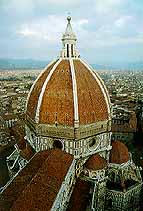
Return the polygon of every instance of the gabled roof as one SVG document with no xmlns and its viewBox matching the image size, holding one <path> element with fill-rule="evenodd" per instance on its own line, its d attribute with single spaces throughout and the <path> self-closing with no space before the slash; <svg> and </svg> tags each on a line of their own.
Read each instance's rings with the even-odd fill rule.
<svg viewBox="0 0 143 211">
<path fill-rule="evenodd" d="M 68 208 L 67 207 L 67 211 L 86 211 L 86 208 L 88 201 L 90 189 L 90 186 L 88 182 L 86 181 L 84 181 L 79 178 L 77 180 L 72 194 L 71 197 Z"/>
<path fill-rule="evenodd" d="M 6 189 L 2 194 L 2 197 L 0 201 L 0 211 L 6 211 L 10 210 L 13 211 L 42 211 L 46 211 L 50 210 L 62 184 L 73 159 L 73 156 L 63 151 L 56 149 L 40 152 L 33 157 L 28 164 L 18 175 Z"/>
<path fill-rule="evenodd" d="M 42 165 L 45 160 L 48 156 L 49 155 L 49 151 L 43 151 L 43 152 L 36 154 L 32 159 L 25 167 L 25 168 L 21 170 L 21 172 L 17 175 L 3 192 L 1 195 L 0 200 L 0 210 L 3 211 L 9 211 L 12 206 L 14 202 L 21 194 L 24 189 L 30 182 L 37 172 Z"/>
</svg>

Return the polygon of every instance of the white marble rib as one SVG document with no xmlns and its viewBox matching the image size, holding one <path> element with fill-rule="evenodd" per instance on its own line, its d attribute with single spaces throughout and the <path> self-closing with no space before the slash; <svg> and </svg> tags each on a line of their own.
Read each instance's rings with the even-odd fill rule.
<svg viewBox="0 0 143 211">
<path fill-rule="evenodd" d="M 82 60 L 80 58 L 81 63 L 83 63 L 87 68 L 93 76 L 99 85 L 104 95 L 107 106 L 109 118 L 110 119 L 111 112 L 110 107 L 111 104 L 110 101 L 109 95 L 107 90 L 104 84 L 104 83 L 98 74 L 94 72 L 94 70 L 86 63 Z"/>
<path fill-rule="evenodd" d="M 44 68 L 43 72 L 42 70 L 41 72 L 36 79 L 31 87 L 30 91 L 29 91 L 26 103 L 26 109 L 27 111 L 27 107 L 29 99 L 34 87 L 38 80 L 47 69 L 48 68 L 55 62 L 55 60 L 51 62 Z"/>
<path fill-rule="evenodd" d="M 44 83 L 39 97 L 38 102 L 37 108 L 36 111 L 35 119 L 36 123 L 39 123 L 39 117 L 40 109 L 44 93 L 47 85 L 54 71 L 57 67 L 61 61 L 63 59 L 59 59 L 55 64 L 48 75 Z"/>
<path fill-rule="evenodd" d="M 79 127 L 79 120 L 78 105 L 78 99 L 77 90 L 77 86 L 75 72 L 74 68 L 73 59 L 68 60 L 70 61 L 70 67 L 72 78 L 73 93 L 74 105 L 74 127 L 77 128 Z"/>
</svg>

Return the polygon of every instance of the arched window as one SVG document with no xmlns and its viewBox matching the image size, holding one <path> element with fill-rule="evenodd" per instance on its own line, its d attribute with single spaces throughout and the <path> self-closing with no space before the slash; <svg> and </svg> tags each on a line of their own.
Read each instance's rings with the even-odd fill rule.
<svg viewBox="0 0 143 211">
<path fill-rule="evenodd" d="M 67 57 L 69 57 L 69 44 L 67 44 Z"/>
<path fill-rule="evenodd" d="M 61 141 L 57 140 L 55 140 L 53 144 L 53 148 L 54 148 L 62 149 L 63 147 L 63 143 L 62 145 Z"/>
<path fill-rule="evenodd" d="M 73 57 L 74 54 L 73 49 L 73 44 L 71 44 L 71 56 Z"/>
</svg>

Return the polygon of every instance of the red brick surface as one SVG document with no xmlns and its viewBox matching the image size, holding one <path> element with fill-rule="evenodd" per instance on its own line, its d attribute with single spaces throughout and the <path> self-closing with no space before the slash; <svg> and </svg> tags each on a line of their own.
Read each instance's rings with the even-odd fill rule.
<svg viewBox="0 0 143 211">
<path fill-rule="evenodd" d="M 75 69 L 76 77 L 77 84 L 78 96 L 79 116 L 80 124 L 87 124 L 92 123 L 94 122 L 108 119 L 108 114 L 106 102 L 104 96 L 100 87 L 95 79 L 86 67 L 79 61 L 74 61 L 74 65 Z"/>
<path fill-rule="evenodd" d="M 21 156 L 27 160 L 30 160 L 34 154 L 34 152 L 32 148 L 28 143 L 25 148 L 21 151 Z"/>
<path fill-rule="evenodd" d="M 110 153 L 110 163 L 122 164 L 123 163 L 127 162 L 129 159 L 129 154 L 128 149 L 122 142 L 118 141 L 113 141 L 112 144 L 112 149 Z"/>
<path fill-rule="evenodd" d="M 54 72 L 50 80 L 47 85 L 43 98 L 43 99 L 40 110 L 40 123 L 44 123 L 53 124 L 56 122 L 59 124 L 65 125 L 73 125 L 74 115 L 73 95 L 72 86 L 72 81 L 70 67 L 69 61 L 65 60 L 63 60 L 58 66 Z"/>
<path fill-rule="evenodd" d="M 82 181 L 81 179 L 77 179 L 77 181 L 74 188 L 69 204 L 69 206 L 67 210 L 68 211 L 86 211 L 86 208 L 88 201 L 90 189 L 90 186 L 88 182 L 86 181 Z"/>
<path fill-rule="evenodd" d="M 0 201 L 0 210 L 5 211 L 11 210 L 12 211 L 50 211 L 50 210 L 62 184 L 73 159 L 73 156 L 65 152 L 58 149 L 54 149 L 52 150 L 40 152 L 33 157 L 28 164 L 18 175 L 2 194 Z"/>
<path fill-rule="evenodd" d="M 29 100 L 27 106 L 27 112 L 26 110 L 27 115 L 28 115 L 33 119 L 35 118 L 36 110 L 39 97 L 42 87 L 50 71 L 54 65 L 56 63 L 54 63 L 45 71 L 44 72 L 38 80 L 33 89 L 29 98 Z"/>
<path fill-rule="evenodd" d="M 99 155 L 100 154 L 97 154 L 93 155 L 86 161 L 85 166 L 87 169 L 94 170 L 98 170 L 102 169 L 107 166 L 106 160 Z"/>
<path fill-rule="evenodd" d="M 39 122 L 46 124 L 57 124 L 73 126 L 74 118 L 74 107 L 73 96 L 72 79 L 71 74 L 70 65 L 68 60 L 62 60 L 55 70 L 48 83 L 45 90 L 42 101 L 40 109 L 40 113 Z M 108 119 L 108 114 L 107 105 L 102 91 L 100 86 L 95 79 L 88 69 L 78 60 L 74 60 L 74 65 L 76 77 L 77 87 L 78 100 L 79 114 L 79 120 L 81 125 L 93 123 L 97 121 L 100 121 Z M 36 83 L 29 99 L 27 113 L 30 117 L 34 119 L 36 111 L 38 99 L 43 85 L 46 78 L 52 68 L 52 65 L 43 74 Z"/>
<path fill-rule="evenodd" d="M 42 165 L 45 160 L 49 154 L 49 152 L 48 151 L 44 151 L 40 153 L 39 153 L 33 157 L 33 158 L 26 166 L 10 184 L 4 191 L 1 195 L 0 200 L 0 211 L 9 211 L 12 206 L 14 202 L 20 196 L 22 192 L 25 188 L 30 182 L 34 176 L 37 172 L 38 170 Z"/>
</svg>

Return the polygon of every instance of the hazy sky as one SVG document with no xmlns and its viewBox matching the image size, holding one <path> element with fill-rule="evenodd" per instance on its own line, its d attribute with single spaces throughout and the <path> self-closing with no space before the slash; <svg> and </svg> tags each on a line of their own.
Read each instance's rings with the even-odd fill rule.
<svg viewBox="0 0 143 211">
<path fill-rule="evenodd" d="M 72 25 L 78 39 L 78 44 L 77 44 L 81 57 L 92 63 L 105 63 L 125 61 L 143 61 L 143 0 L 66 0 L 0 0 L 0 58 L 30 58 L 46 60 L 50 60 L 58 56 L 62 44 L 61 39 L 62 34 L 65 30 L 66 26 L 66 19 L 68 12 L 72 17 Z"/>
</svg>

